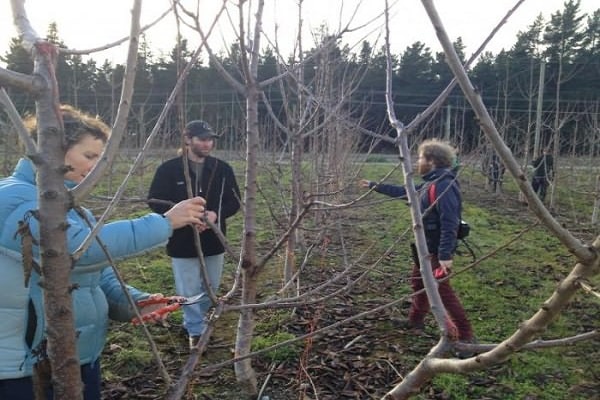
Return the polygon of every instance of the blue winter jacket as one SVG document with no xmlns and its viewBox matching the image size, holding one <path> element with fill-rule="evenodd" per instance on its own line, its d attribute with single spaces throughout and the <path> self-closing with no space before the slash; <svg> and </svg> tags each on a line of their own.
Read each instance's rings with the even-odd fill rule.
<svg viewBox="0 0 600 400">
<path fill-rule="evenodd" d="M 449 169 L 440 168 L 431 171 L 422 177 L 425 182 L 415 186 L 420 196 L 421 209 L 424 213 L 423 224 L 429 252 L 437 256 L 441 260 L 451 260 L 457 245 L 457 232 L 461 219 L 462 203 L 459 185 L 454 172 Z M 406 190 L 404 186 L 385 184 L 372 184 L 374 191 L 393 197 L 406 198 Z M 435 184 L 435 193 L 436 205 L 427 212 L 425 212 L 430 207 L 429 190 L 430 184 Z"/>
<path fill-rule="evenodd" d="M 21 257 L 21 237 L 16 234 L 18 222 L 28 220 L 34 238 L 39 238 L 39 225 L 36 219 L 27 215 L 38 208 L 34 166 L 30 160 L 20 159 L 12 176 L 0 180 L 0 380 L 32 376 L 32 365 L 37 361 L 31 350 L 36 349 L 44 337 L 45 328 L 42 291 L 38 284 L 40 277 L 34 270 L 27 286 L 24 282 L 24 274 Z M 135 316 L 115 275 L 98 243 L 94 242 L 73 267 L 70 281 L 78 286 L 72 293 L 78 352 L 81 364 L 93 362 L 100 356 L 105 342 L 109 316 L 115 320 L 126 321 Z M 98 235 L 116 261 L 165 244 L 172 232 L 170 224 L 166 218 L 154 213 L 137 219 L 119 221 L 106 224 Z M 90 230 L 84 220 L 71 209 L 66 215 L 68 226 L 67 235 L 68 249 L 71 253 L 78 248 Z M 128 289 L 137 302 L 149 295 L 132 288 Z M 39 264 L 39 248 L 34 245 L 34 258 Z M 94 224 L 95 220 L 88 210 L 88 217 Z"/>
</svg>

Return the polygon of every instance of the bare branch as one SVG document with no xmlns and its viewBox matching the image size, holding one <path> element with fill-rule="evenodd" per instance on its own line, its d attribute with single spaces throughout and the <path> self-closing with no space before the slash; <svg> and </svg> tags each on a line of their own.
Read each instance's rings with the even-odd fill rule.
<svg viewBox="0 0 600 400">
<path fill-rule="evenodd" d="M 102 159 L 97 163 L 95 167 L 71 192 L 76 202 L 79 202 L 91 192 L 106 170 L 111 164 L 118 151 L 121 139 L 126 129 L 133 91 L 137 67 L 138 51 L 140 32 L 140 28 L 141 0 L 134 0 L 131 22 L 130 41 L 126 66 L 123 80 L 120 104 L 118 109 L 111 136 L 103 153 Z"/>
<path fill-rule="evenodd" d="M 8 86 L 27 91 L 35 95 L 40 93 L 42 91 L 47 89 L 45 82 L 38 76 L 24 74 L 17 72 L 0 68 L 0 86 Z"/>
<path fill-rule="evenodd" d="M 120 45 L 131 38 L 133 36 L 127 36 L 111 43 L 105 44 L 101 46 L 88 49 L 81 49 L 59 48 L 59 51 L 64 54 L 71 55 L 86 55 L 106 50 Z M 154 26 L 170 13 L 172 9 L 170 6 L 169 8 L 153 21 L 146 25 L 140 28 L 140 34 L 145 32 Z M 172 0 L 177 4 L 180 0 Z"/>
<path fill-rule="evenodd" d="M 458 82 L 457 78 L 453 77 L 452 81 L 447 86 L 433 102 L 428 107 L 406 126 L 406 128 L 409 132 L 416 128 L 419 124 L 425 120 L 441 106 L 456 86 Z M 518 0 L 517 2 L 492 30 L 482 43 L 467 61 L 464 66 L 467 70 L 471 65 L 483 51 L 487 45 L 493 38 L 500 29 L 508 20 L 512 15 L 521 5 L 526 0 Z"/>
<path fill-rule="evenodd" d="M 27 154 L 32 155 L 37 154 L 37 149 L 36 144 L 31 137 L 26 129 L 20 116 L 13 103 L 3 87 L 0 87 L 0 102 L 4 107 L 10 120 L 17 131 L 18 136 L 25 145 Z"/>
<path fill-rule="evenodd" d="M 575 255 L 581 260 L 594 261 L 595 255 L 589 248 L 585 246 L 556 220 L 545 207 L 527 180 L 526 176 L 513 156 L 509 148 L 504 143 L 479 95 L 470 81 L 443 26 L 442 22 L 431 0 L 421 0 L 435 28 L 437 35 L 446 54 L 447 61 L 451 69 L 457 78 L 460 86 L 477 116 L 484 132 L 502 159 L 504 164 L 515 180 L 521 191 L 525 196 L 531 209 L 551 232 Z"/>
<path fill-rule="evenodd" d="M 96 225 L 90 234 L 73 254 L 74 259 L 79 258 L 88 247 L 93 239 L 116 206 L 126 188 L 126 186 L 133 173 L 143 161 L 144 157 L 151 145 L 153 140 L 158 133 L 169 111 L 175 102 L 177 96 L 181 90 L 190 71 L 197 61 L 199 57 L 202 46 L 199 46 L 182 72 L 163 108 L 152 131 L 146 140 L 142 149 L 132 164 L 128 173 L 102 215 L 97 221 Z"/>
<path fill-rule="evenodd" d="M 16 28 L 18 36 L 22 39 L 22 47 L 29 53 L 33 52 L 34 44 L 42 40 L 35 30 L 32 27 L 26 13 L 24 6 L 25 0 L 10 0 L 12 9 L 13 18 L 13 22 Z"/>
<path fill-rule="evenodd" d="M 207 40 L 220 15 L 226 10 L 226 5 L 227 1 L 223 0 L 222 6 L 210 29 L 208 34 L 205 34 L 200 26 L 198 17 L 189 11 L 182 7 L 183 12 L 194 19 L 196 25 L 192 28 L 198 32 L 202 40 L 202 45 L 206 49 L 213 64 L 225 80 L 233 89 L 242 94 L 246 92 L 246 88 L 231 75 L 223 66 L 219 61 L 212 49 L 208 43 Z"/>
</svg>

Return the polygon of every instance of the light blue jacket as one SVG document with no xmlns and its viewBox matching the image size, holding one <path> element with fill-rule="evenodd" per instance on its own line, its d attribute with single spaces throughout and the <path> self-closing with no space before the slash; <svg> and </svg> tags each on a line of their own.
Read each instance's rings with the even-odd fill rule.
<svg viewBox="0 0 600 400">
<path fill-rule="evenodd" d="M 37 209 L 37 190 L 35 182 L 35 168 L 31 161 L 22 158 L 18 163 L 12 176 L 0 180 L 0 379 L 11 379 L 32 375 L 32 366 L 37 359 L 31 350 L 37 348 L 44 337 L 45 328 L 42 292 L 38 284 L 40 277 L 34 270 L 26 287 L 24 281 L 24 274 L 21 257 L 21 237 L 16 234 L 18 223 L 27 219 L 34 238 L 39 238 L 39 223 L 29 212 Z M 75 323 L 78 338 L 77 347 L 81 364 L 93 362 L 100 356 L 105 343 L 109 314 L 111 319 L 126 321 L 133 317 L 133 312 L 115 275 L 98 243 L 94 242 L 73 267 L 70 281 L 78 286 L 72 293 Z M 106 224 L 98 235 L 116 261 L 166 244 L 172 232 L 168 219 L 153 213 L 137 219 L 119 221 Z M 69 210 L 66 216 L 68 225 L 67 235 L 68 249 L 71 253 L 79 246 L 90 231 L 85 221 L 74 210 Z M 149 295 L 133 288 L 128 289 L 137 302 Z M 34 258 L 39 262 L 39 248 L 34 245 Z M 89 211 L 88 216 L 94 225 L 95 220 Z"/>
</svg>

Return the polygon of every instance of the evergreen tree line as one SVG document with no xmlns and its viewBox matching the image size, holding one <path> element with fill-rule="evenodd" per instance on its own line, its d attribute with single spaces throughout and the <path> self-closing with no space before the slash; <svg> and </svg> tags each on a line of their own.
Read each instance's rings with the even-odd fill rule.
<svg viewBox="0 0 600 400">
<path fill-rule="evenodd" d="M 561 152 L 600 155 L 600 10 L 591 14 L 581 13 L 578 0 L 570 0 L 546 22 L 541 15 L 524 31 L 520 32 L 511 48 L 495 54 L 485 52 L 470 69 L 470 75 L 508 144 L 518 156 L 532 143 L 523 139 L 534 131 L 536 120 L 541 121 L 541 145 L 546 146 L 559 129 Z M 384 134 L 394 134 L 387 121 L 385 96 L 386 58 L 384 48 L 376 49 L 366 40 L 357 53 L 323 32 L 320 45 L 307 51 L 301 64 L 303 84 L 313 94 L 312 99 L 326 110 L 328 104 L 344 101 L 344 115 L 362 128 Z M 192 69 L 182 95 L 161 132 L 157 145 L 177 145 L 183 120 L 204 119 L 224 135 L 219 147 L 238 150 L 244 144 L 244 98 L 228 86 L 212 63 L 200 60 Z M 123 146 L 138 147 L 145 141 L 177 79 L 178 71 L 192 55 L 184 39 L 165 57 L 154 57 L 147 43 L 141 43 L 137 75 L 128 135 Z M 401 121 L 408 122 L 425 109 L 449 83 L 453 77 L 445 62 L 443 53 L 433 53 L 423 42 L 415 42 L 392 59 L 395 112 Z M 61 101 L 98 115 L 108 122 L 114 121 L 125 66 L 104 61 L 100 66 L 93 58 L 84 60 L 80 55 L 60 55 L 57 70 Z M 449 136 L 461 146 L 461 152 L 468 152 L 482 144 L 479 126 L 460 91 L 455 89 L 435 116 L 420 129 L 423 136 Z M 291 126 L 289 107 L 302 98 L 297 91 L 298 83 L 289 78 L 263 89 L 269 104 L 261 109 L 264 144 L 280 151 L 286 140 L 270 120 L 272 113 Z M 27 53 L 20 47 L 18 38 L 12 38 L 8 52 L 1 58 L 10 70 L 31 74 L 33 66 Z M 277 76 L 287 68 L 271 47 L 261 55 L 259 76 L 262 80 Z M 239 77 L 239 48 L 234 43 L 229 50 L 216 57 L 229 72 Z M 24 113 L 33 111 L 33 98 L 13 90 L 10 94 L 18 110 Z M 67 48 L 59 37 L 57 24 L 51 24 L 46 39 Z M 459 37 L 454 46 L 462 60 L 466 60 L 463 43 Z M 390 144 L 379 144 L 379 151 L 395 151 Z M 364 135 L 362 145 L 371 144 L 372 139 Z M 543 78 L 543 91 L 539 87 L 541 73 Z"/>
</svg>

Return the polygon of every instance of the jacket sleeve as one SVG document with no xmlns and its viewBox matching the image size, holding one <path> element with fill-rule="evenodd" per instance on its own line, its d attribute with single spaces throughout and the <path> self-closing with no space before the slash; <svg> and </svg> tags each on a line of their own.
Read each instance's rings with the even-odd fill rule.
<svg viewBox="0 0 600 400">
<path fill-rule="evenodd" d="M 168 220 L 159 214 L 151 213 L 142 217 L 128 220 L 121 220 L 105 224 L 98 233 L 99 238 L 109 251 L 112 258 L 119 260 L 149 251 L 165 244 L 172 233 L 172 229 Z M 67 249 L 71 255 L 77 250 L 90 233 L 96 221 L 89 210 L 84 210 L 88 222 L 74 210 L 69 210 L 66 216 L 66 223 L 68 227 L 66 233 Z M 92 240 L 89 246 L 75 262 L 74 268 L 91 267 L 97 268 L 108 265 L 108 261 L 103 249 L 96 240 Z M 37 202 L 23 202 L 12 213 L 10 217 L 11 225 L 17 227 L 17 221 L 26 217 L 29 212 L 37 208 Z M 33 217 L 27 218 L 31 233 L 39 242 L 40 234 L 39 220 Z M 14 229 L 6 242 L 7 247 L 17 251 L 21 250 L 20 238 L 14 235 Z M 34 246 L 34 258 L 39 259 L 39 246 Z"/>
<path fill-rule="evenodd" d="M 391 197 L 402 198 L 406 198 L 406 191 L 405 186 L 400 185 L 384 184 L 377 184 L 373 183 L 369 186 L 377 192 Z"/>
<path fill-rule="evenodd" d="M 126 295 L 112 268 L 113 267 L 107 267 L 102 270 L 101 275 L 100 286 L 106 297 L 109 308 L 109 318 L 116 321 L 127 322 L 136 316 L 132 306 L 130 305 Z M 148 294 L 126 284 L 127 289 L 135 302 L 142 300 L 148 297 L 149 293 Z"/>
<path fill-rule="evenodd" d="M 165 245 L 172 233 L 172 228 L 169 220 L 161 215 L 155 213 L 151 213 L 135 219 L 115 221 L 104 226 L 98 235 L 116 260 L 131 257 Z M 94 251 L 98 249 L 94 246 Z"/>
<path fill-rule="evenodd" d="M 438 199 L 437 208 L 440 220 L 440 237 L 438 251 L 437 253 L 440 260 L 451 260 L 455 249 L 457 245 L 457 234 L 460 221 L 461 201 L 459 189 L 456 185 L 449 180 L 445 179 L 436 183 L 436 199 Z"/>
<path fill-rule="evenodd" d="M 240 210 L 240 201 L 241 197 L 240 192 L 233 170 L 229 165 L 225 164 L 222 177 L 222 187 L 218 190 L 223 194 L 220 197 L 222 200 L 219 205 L 217 210 L 212 210 L 216 212 L 220 219 L 226 219 L 232 216 Z"/>
<path fill-rule="evenodd" d="M 163 164 L 157 168 L 149 189 L 148 199 L 158 199 L 176 201 L 173 197 L 175 190 L 174 186 L 175 180 L 168 171 L 168 169 L 165 164 Z M 162 203 L 149 202 L 149 206 L 155 213 L 164 214 L 173 206 L 168 204 Z"/>
<path fill-rule="evenodd" d="M 161 215 L 155 213 L 151 213 L 142 217 L 128 220 L 121 220 L 109 223 L 103 226 L 98 234 L 99 239 L 106 247 L 114 260 L 120 260 L 144 253 L 155 248 L 165 245 L 172 233 L 172 229 L 168 220 Z M 72 212 L 68 212 L 68 220 L 69 228 L 67 232 L 68 250 L 72 253 L 76 250 L 87 236 L 91 229 L 79 218 L 69 218 Z M 86 266 L 98 264 L 107 265 L 107 260 L 103 250 L 97 241 L 93 240 L 89 247 L 77 261 L 76 266 Z M 88 211 L 92 223 L 96 222 Z"/>
</svg>

